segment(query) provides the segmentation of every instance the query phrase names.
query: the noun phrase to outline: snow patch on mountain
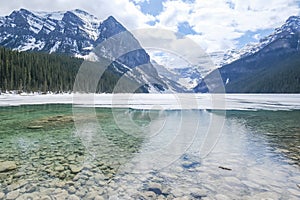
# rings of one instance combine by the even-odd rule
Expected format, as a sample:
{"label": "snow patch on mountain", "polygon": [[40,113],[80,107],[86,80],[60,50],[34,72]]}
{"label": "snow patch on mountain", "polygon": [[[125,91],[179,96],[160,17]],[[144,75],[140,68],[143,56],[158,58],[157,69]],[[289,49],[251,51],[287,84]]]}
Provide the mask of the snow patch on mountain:
{"label": "snow patch on mountain", "polygon": [[84,11],[77,9],[73,11],[72,12],[80,18],[84,23],[82,27],[81,27],[83,31],[84,31],[89,35],[92,40],[96,40],[99,36],[100,32],[99,32],[98,28],[100,25],[101,21],[94,16]]}
{"label": "snow patch on mountain", "polygon": [[45,43],[41,41],[36,41],[36,39],[32,37],[30,37],[29,39],[28,37],[27,43],[24,43],[24,44],[20,46],[16,49],[14,50],[22,51],[26,51],[34,49],[39,50],[40,50],[44,47]]}
{"label": "snow patch on mountain", "polygon": [[[86,47],[95,46],[90,44],[97,42],[96,41],[99,37],[100,32],[99,28],[102,21],[84,11],[78,9],[65,12],[32,12],[21,8],[20,10],[14,11],[11,15],[0,18],[0,27],[2,34],[0,32],[0,45],[7,39],[6,34],[17,35],[19,39],[13,42],[9,42],[7,47],[14,49],[27,51],[28,50],[33,50],[37,46],[33,45],[28,45],[33,43],[32,40],[28,42],[25,37],[33,37],[38,41],[40,40],[44,42],[46,49],[43,50],[51,53],[55,51],[59,52],[63,49],[57,48],[58,41],[59,43],[69,45],[74,45],[71,49],[76,50],[75,54],[87,55],[90,52],[81,52],[78,47],[79,43],[85,51],[91,51],[91,49],[86,49]],[[64,49],[67,47],[61,45],[60,47]],[[15,28],[19,30],[13,30],[10,28]],[[73,41],[70,41],[71,36]],[[32,49],[27,48],[31,46]],[[32,33],[28,33],[29,30]],[[87,46],[86,43],[90,43]]]}
{"label": "snow patch on mountain", "polygon": [[50,53],[56,52],[56,51],[59,47],[61,43],[61,41],[59,41],[55,42],[55,45],[51,48],[49,53],[52,54]]}
{"label": "snow patch on mountain", "polygon": [[61,21],[63,17],[65,12],[59,11],[61,12],[47,12],[37,11],[33,11],[33,13],[37,16],[39,16],[45,19],[50,19],[58,21]]}
{"label": "snow patch on mountain", "polygon": [[27,20],[28,25],[29,23],[30,29],[30,30],[34,32],[36,34],[38,34],[42,28],[44,24],[43,20],[33,15],[28,15]]}

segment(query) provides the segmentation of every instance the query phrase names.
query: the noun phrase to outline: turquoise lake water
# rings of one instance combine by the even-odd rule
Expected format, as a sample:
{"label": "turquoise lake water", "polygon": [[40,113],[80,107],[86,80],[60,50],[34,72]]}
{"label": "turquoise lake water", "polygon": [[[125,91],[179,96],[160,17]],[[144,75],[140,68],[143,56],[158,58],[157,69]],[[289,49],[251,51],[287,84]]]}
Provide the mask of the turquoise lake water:
{"label": "turquoise lake water", "polygon": [[[300,111],[227,111],[225,115],[219,112],[200,110],[153,111],[126,109],[84,108],[74,108],[70,105],[38,105],[34,106],[0,107],[0,165],[11,160],[16,166],[0,173],[0,199],[141,199],[267,199],[300,199]],[[224,124],[221,132],[210,138],[214,141],[208,154],[202,157],[201,148],[207,141],[207,135],[213,117],[224,117]]]}

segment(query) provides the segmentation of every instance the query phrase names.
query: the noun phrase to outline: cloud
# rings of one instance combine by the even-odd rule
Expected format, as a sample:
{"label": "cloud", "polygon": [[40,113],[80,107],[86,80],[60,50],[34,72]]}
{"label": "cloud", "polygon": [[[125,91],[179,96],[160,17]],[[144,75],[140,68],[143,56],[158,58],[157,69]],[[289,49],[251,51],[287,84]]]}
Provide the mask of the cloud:
{"label": "cloud", "polygon": [[149,0],[130,0],[136,4],[144,3],[145,2],[149,3],[151,1]]}
{"label": "cloud", "polygon": [[198,66],[203,74],[209,70],[214,69],[215,65],[209,56],[202,47],[189,37],[178,37],[178,34],[170,30],[154,28],[150,29],[142,29],[134,31],[133,33],[140,42],[141,44],[150,54],[154,60],[158,61],[158,63],[166,65],[170,67],[180,67],[184,66],[187,67],[187,63],[192,66]]}
{"label": "cloud", "polygon": [[228,49],[237,47],[240,38],[248,32],[256,32],[281,26],[288,17],[292,15],[299,15],[299,6],[297,0],[274,0],[270,1],[252,0],[196,0],[192,1],[176,0],[168,0],[162,4],[164,7],[163,12],[156,16],[157,20],[155,27],[166,28],[177,31],[180,23],[187,22],[190,26],[197,33],[189,36],[200,44],[206,46],[204,47],[208,52]]}
{"label": "cloud", "polygon": [[175,0],[177,1],[169,1],[163,2],[163,8],[164,6],[163,12],[159,14],[156,18],[156,19],[160,22],[156,24],[156,27],[165,28],[167,28],[174,31],[177,31],[179,23],[186,22],[184,21],[189,21],[189,14],[192,5],[179,0]]}
{"label": "cloud", "polygon": [[111,1],[103,0],[91,0],[87,1],[81,0],[44,0],[41,4],[41,0],[12,0],[1,3],[0,16],[9,15],[13,10],[17,10],[21,8],[37,11],[62,11],[75,9],[79,8],[84,10],[96,16],[100,19],[105,19],[109,16],[112,15],[129,29],[135,29],[141,27],[147,27],[147,22],[154,20],[154,17],[148,14],[143,14],[138,6],[132,2],[128,0],[109,0]]}

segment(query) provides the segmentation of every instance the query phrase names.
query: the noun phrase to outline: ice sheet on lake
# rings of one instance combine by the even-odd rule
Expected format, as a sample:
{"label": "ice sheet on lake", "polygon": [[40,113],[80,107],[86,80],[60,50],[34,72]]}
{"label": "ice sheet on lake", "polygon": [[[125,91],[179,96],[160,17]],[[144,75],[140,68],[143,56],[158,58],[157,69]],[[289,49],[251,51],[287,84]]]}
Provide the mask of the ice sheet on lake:
{"label": "ice sheet on lake", "polygon": [[300,94],[58,94],[36,95],[24,95],[2,94],[0,97],[0,106],[38,105],[41,104],[73,104],[77,106],[94,107],[104,107],[109,108],[114,107],[121,108],[144,109],[149,109],[158,110],[162,109],[166,110],[189,109],[205,109],[228,110],[300,110]]}

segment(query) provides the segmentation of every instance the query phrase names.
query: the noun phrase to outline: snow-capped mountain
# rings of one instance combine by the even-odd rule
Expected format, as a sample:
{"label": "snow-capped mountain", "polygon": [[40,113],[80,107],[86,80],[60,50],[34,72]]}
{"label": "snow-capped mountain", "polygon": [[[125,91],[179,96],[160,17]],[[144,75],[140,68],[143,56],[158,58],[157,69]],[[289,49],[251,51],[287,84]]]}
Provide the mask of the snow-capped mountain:
{"label": "snow-capped mountain", "polygon": [[[281,27],[276,29],[272,34],[259,41],[259,43],[247,45],[246,47],[239,51],[232,51],[225,60],[227,60],[222,67],[218,69],[218,70],[222,77],[223,83],[215,83],[213,74],[217,71],[216,70],[205,77],[203,81],[199,83],[195,90],[197,92],[208,92],[208,87],[205,82],[213,83],[214,87],[209,89],[217,91],[221,84],[225,85],[226,92],[274,92],[297,91],[289,87],[292,85],[297,85],[293,82],[299,81],[299,76],[298,71],[299,67],[297,63],[300,58],[300,17],[296,16],[291,16]],[[281,77],[288,77],[296,75],[296,78],[290,79],[293,83],[288,83]]]}
{"label": "snow-capped mountain", "polygon": [[191,67],[193,66],[181,68],[174,68],[167,65],[161,65],[156,62],[157,61],[152,60],[151,62],[152,62],[157,71],[159,75],[162,79],[168,81],[166,82],[171,81],[178,84],[177,87],[185,88],[182,90],[185,91],[192,91],[192,87],[193,88],[201,81],[202,77],[200,73],[197,69],[196,67]]}
{"label": "snow-capped mountain", "polygon": [[[25,51],[38,51],[50,53],[60,53],[92,60],[96,60],[102,57],[118,63],[111,66],[111,70],[120,75],[125,75],[137,82],[144,87],[145,92],[151,91],[156,92],[173,91],[173,86],[163,82],[159,76],[156,70],[150,62],[150,57],[131,33],[112,16],[102,21],[98,19],[94,16],[84,11],[78,9],[64,12],[34,12],[23,9],[11,12],[10,16],[0,17],[0,45],[14,50]],[[113,42],[102,46],[97,49],[98,45],[109,38],[121,33],[123,34],[121,38],[116,37]],[[125,54],[119,55],[119,52],[125,52]],[[133,52],[131,49],[135,49]]]}
{"label": "snow-capped mountain", "polygon": [[123,26],[112,17],[110,17],[102,22],[100,20],[84,11],[77,9],[72,11],[62,12],[32,12],[24,9],[20,9],[11,13],[10,16],[2,17],[0,21],[0,45],[16,50],[25,51],[41,51],[50,53],[54,52],[59,53],[64,53],[74,55],[79,55],[83,56],[88,55],[95,46],[105,39],[123,31],[126,30]]}
{"label": "snow-capped mountain", "polygon": [[[276,40],[286,38],[291,38],[292,40],[293,35],[298,35],[300,31],[300,17],[298,16],[292,16],[280,27],[275,29],[275,31],[270,35],[262,39],[257,43],[252,43],[248,44],[241,49],[239,50],[231,49],[227,51],[223,54],[223,58],[219,65],[222,66],[229,64],[237,60],[250,55],[254,54],[267,46]],[[298,40],[295,44],[299,45],[299,41]]]}

